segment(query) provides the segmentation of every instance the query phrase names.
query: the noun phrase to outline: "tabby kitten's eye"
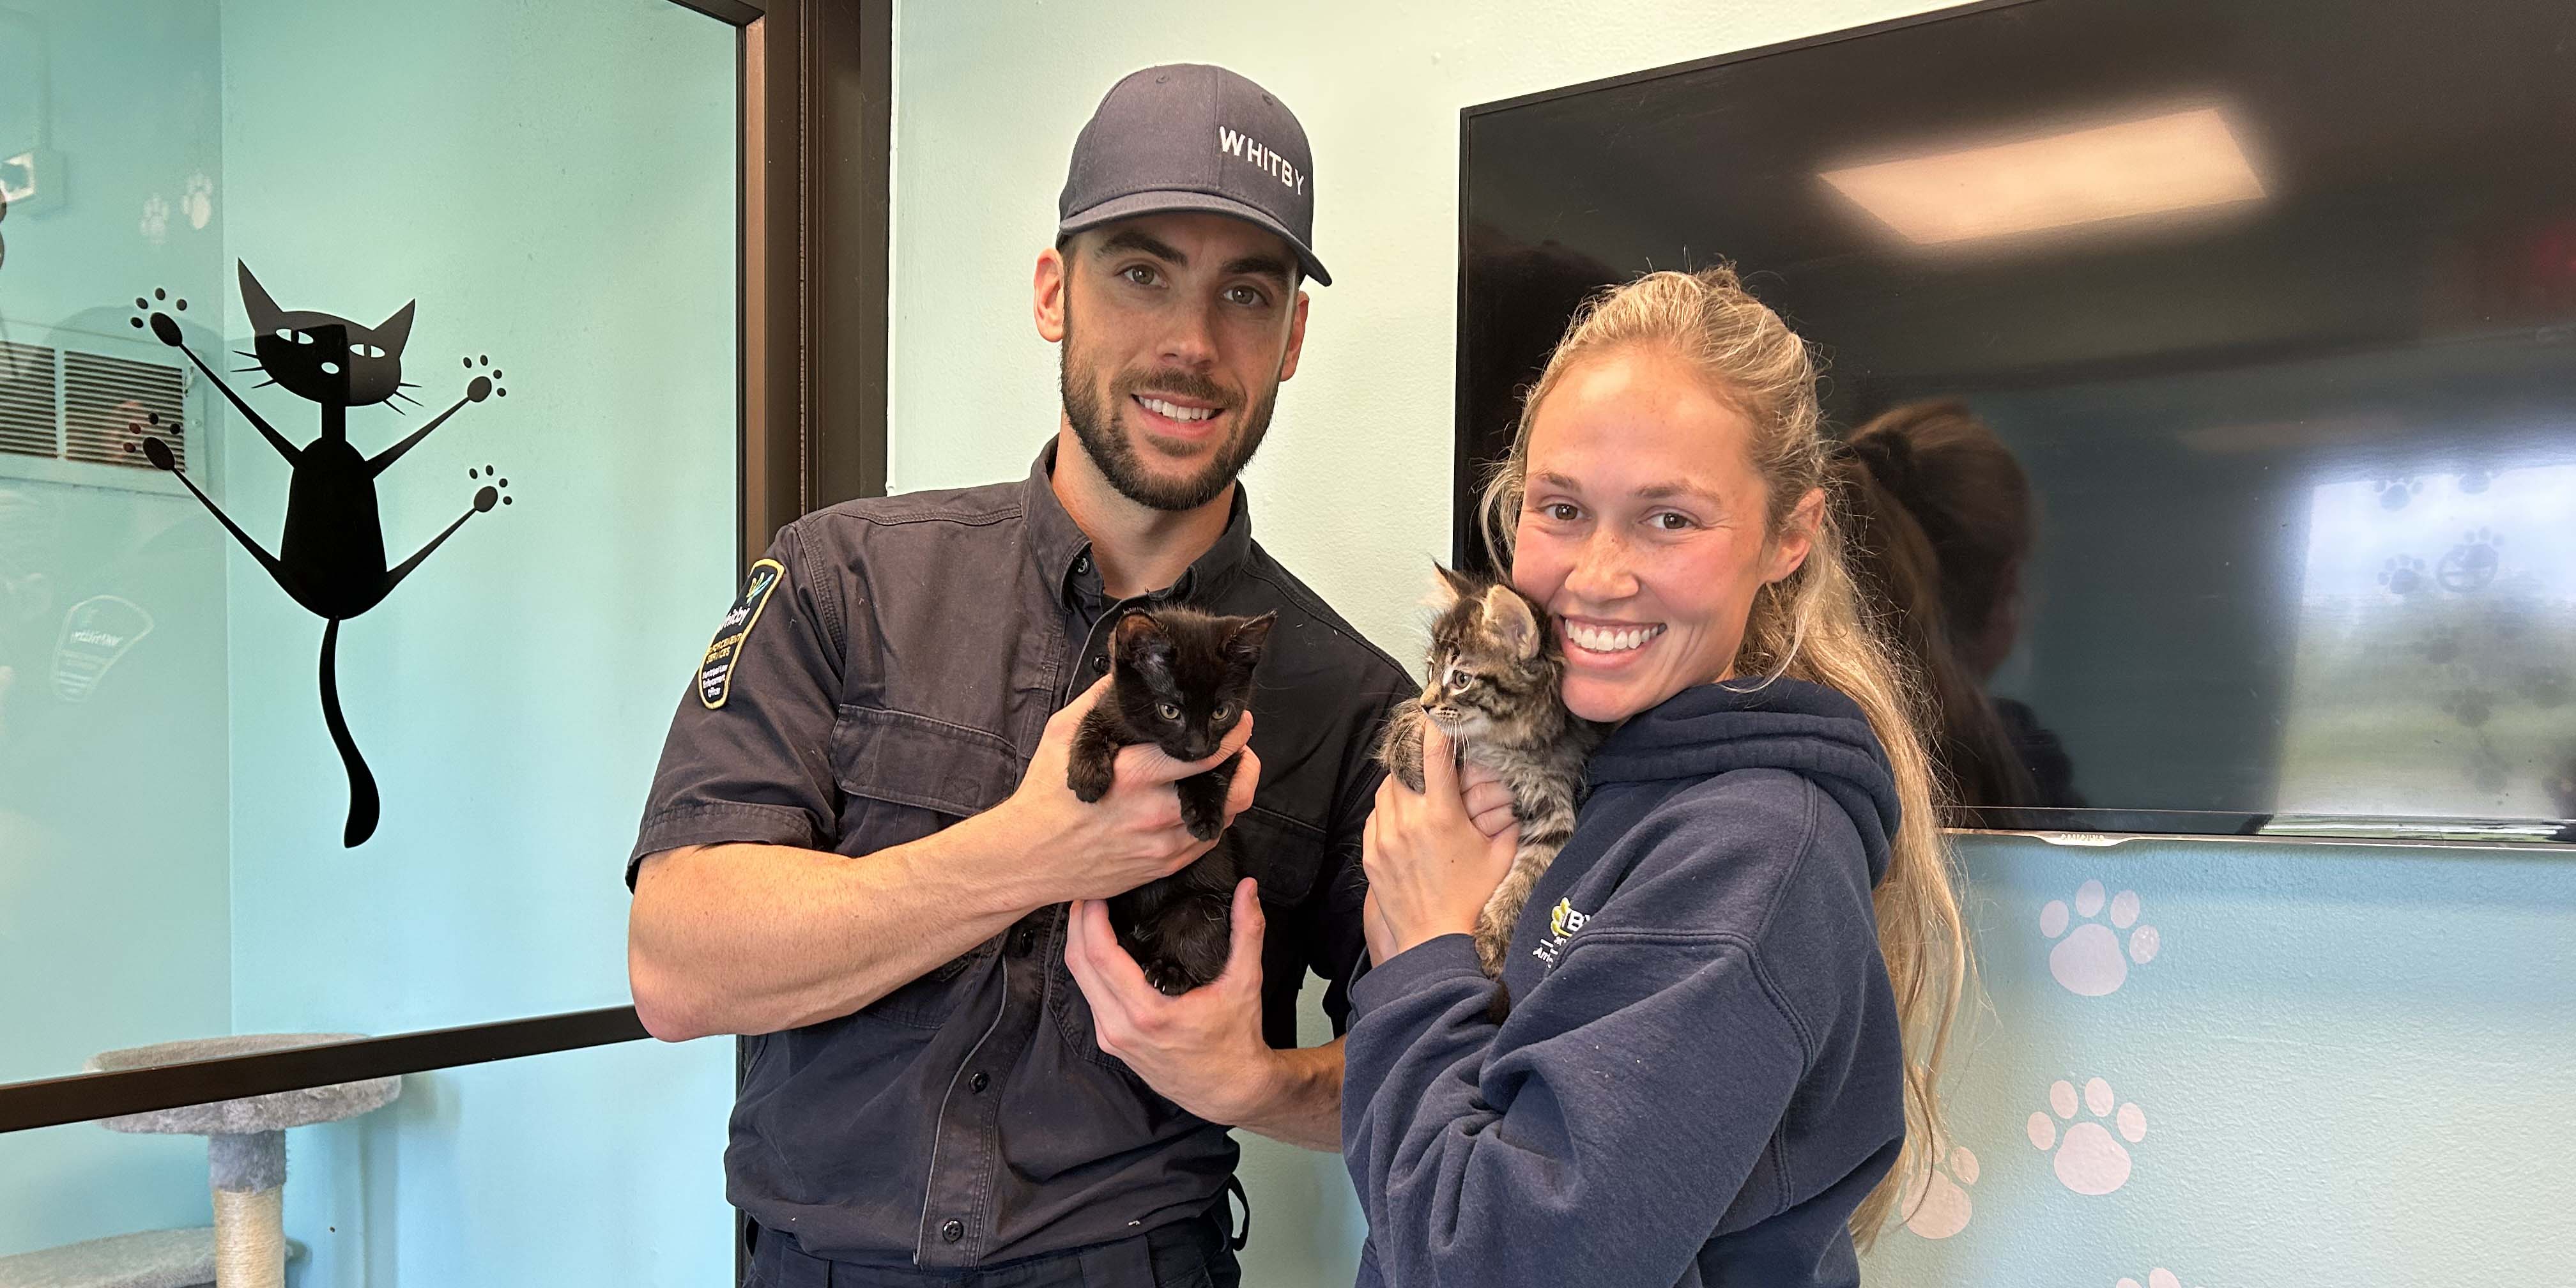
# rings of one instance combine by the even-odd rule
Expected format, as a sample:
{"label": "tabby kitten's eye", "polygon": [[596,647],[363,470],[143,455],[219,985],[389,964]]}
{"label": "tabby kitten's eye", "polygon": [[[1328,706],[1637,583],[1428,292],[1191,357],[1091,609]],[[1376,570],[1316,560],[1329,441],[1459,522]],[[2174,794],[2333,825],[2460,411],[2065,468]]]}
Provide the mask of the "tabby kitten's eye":
{"label": "tabby kitten's eye", "polygon": [[1464,671],[1456,671],[1451,674],[1449,685],[1452,692],[1462,693],[1473,687],[1480,677],[1473,673]]}
{"label": "tabby kitten's eye", "polygon": [[1161,718],[1167,721],[1176,721],[1180,719],[1181,709],[1175,704],[1167,702],[1158,704],[1157,711]]}

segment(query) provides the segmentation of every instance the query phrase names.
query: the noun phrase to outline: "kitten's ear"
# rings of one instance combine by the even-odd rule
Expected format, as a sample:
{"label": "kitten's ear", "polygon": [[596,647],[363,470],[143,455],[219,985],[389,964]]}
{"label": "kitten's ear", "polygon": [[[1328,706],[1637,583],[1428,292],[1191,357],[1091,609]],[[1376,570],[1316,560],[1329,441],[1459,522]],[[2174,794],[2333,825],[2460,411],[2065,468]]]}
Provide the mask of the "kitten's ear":
{"label": "kitten's ear", "polygon": [[255,277],[245,261],[237,260],[238,281],[245,312],[250,320],[255,335],[266,335],[281,327],[283,313]]}
{"label": "kitten's ear", "polygon": [[380,347],[386,350],[389,356],[399,357],[406,343],[413,320],[416,301],[407,303],[373,330],[373,336]]}
{"label": "kitten's ear", "polygon": [[1475,596],[1478,588],[1474,580],[1435,561],[1433,567],[1435,574],[1431,589],[1430,606],[1438,613],[1445,613],[1462,601]]}
{"label": "kitten's ear", "polygon": [[1225,651],[1230,661],[1247,668],[1257,665],[1264,653],[1267,639],[1276,620],[1276,611],[1240,622],[1226,642]]}
{"label": "kitten's ear", "polygon": [[1495,637],[1523,661],[1535,657],[1539,651],[1541,623],[1527,600],[1508,585],[1498,583],[1487,590],[1483,605],[1484,617]]}
{"label": "kitten's ear", "polygon": [[1122,662],[1140,667],[1169,666],[1174,648],[1162,625],[1147,612],[1133,611],[1119,621],[1112,633],[1112,654]]}

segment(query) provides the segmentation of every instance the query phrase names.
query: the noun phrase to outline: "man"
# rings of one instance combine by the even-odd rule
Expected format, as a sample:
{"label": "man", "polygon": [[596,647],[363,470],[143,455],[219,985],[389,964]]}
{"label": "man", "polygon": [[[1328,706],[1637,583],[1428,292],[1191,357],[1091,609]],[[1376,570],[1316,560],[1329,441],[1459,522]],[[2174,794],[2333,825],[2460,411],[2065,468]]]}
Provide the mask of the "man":
{"label": "man", "polygon": [[[1309,304],[1301,281],[1330,282],[1310,246],[1313,191],[1306,139],[1289,111],[1247,79],[1210,66],[1138,71],[1112,89],[1076,142],[1055,245],[1039,255],[1033,288],[1038,332],[1061,347],[1061,423],[1025,482],[846,503],[791,523],[754,570],[674,721],[631,863],[630,975],[639,1012],[656,1036],[754,1035],[727,1152],[728,1197],[751,1217],[753,1282],[768,1284],[1160,1284],[1237,1281],[1226,1195],[1237,1154],[1228,1125],[1327,1151],[1339,1140],[1340,1043],[1295,1050],[1295,996],[1309,967],[1331,982],[1325,1006],[1340,1028],[1346,986],[1364,958],[1358,844],[1379,776],[1371,760],[1377,729],[1409,679],[1252,541],[1238,473],[1264,437],[1279,384],[1295,374]],[[1224,614],[1278,613],[1250,714],[1211,760],[1181,765],[1141,745],[1121,752],[1111,792],[1086,806],[1065,785],[1072,730],[1105,685],[1110,631],[1126,608],[1184,601]],[[1173,782],[1241,749],[1231,821],[1248,874],[1233,903],[1233,953],[1219,980],[1174,999],[1153,991],[1110,933],[1100,900],[1177,870],[1207,850],[1181,827]]]}

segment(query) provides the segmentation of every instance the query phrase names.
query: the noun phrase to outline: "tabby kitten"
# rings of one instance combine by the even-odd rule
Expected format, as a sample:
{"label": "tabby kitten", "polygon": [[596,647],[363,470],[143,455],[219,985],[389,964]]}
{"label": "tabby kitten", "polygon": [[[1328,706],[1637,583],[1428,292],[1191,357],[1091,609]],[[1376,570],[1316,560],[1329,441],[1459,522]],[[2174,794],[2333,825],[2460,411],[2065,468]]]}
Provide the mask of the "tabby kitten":
{"label": "tabby kitten", "polygon": [[[1400,705],[1390,722],[1379,760],[1411,789],[1422,790],[1423,720],[1436,721],[1450,736],[1461,760],[1493,769],[1509,791],[1520,830],[1513,866],[1482,910],[1474,941],[1485,974],[1500,977],[1514,924],[1533,888],[1573,831],[1588,755],[1599,745],[1607,729],[1567,712],[1559,693],[1565,660],[1544,608],[1506,583],[1473,578],[1438,565],[1428,684],[1418,700]],[[1508,1004],[1498,995],[1497,1013]]]}
{"label": "tabby kitten", "polygon": [[[1085,803],[1097,802],[1110,789],[1117,750],[1135,743],[1151,743],[1176,760],[1193,761],[1212,755],[1242,717],[1275,615],[1224,617],[1178,606],[1131,611],[1111,631],[1112,685],[1078,726],[1068,765],[1068,786]],[[1168,995],[1178,995],[1216,979],[1229,955],[1231,899],[1242,874],[1230,837],[1222,837],[1225,805],[1240,755],[1176,783],[1184,825],[1200,840],[1217,839],[1217,845],[1180,871],[1108,900],[1108,916],[1122,946],[1136,959],[1150,984]]]}

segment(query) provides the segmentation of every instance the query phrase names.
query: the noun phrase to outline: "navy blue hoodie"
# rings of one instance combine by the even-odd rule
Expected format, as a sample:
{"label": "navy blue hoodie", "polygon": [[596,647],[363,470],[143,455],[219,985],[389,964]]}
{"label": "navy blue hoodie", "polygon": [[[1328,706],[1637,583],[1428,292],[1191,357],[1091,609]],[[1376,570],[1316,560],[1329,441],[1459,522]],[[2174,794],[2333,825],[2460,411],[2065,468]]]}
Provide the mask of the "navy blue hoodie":
{"label": "navy blue hoodie", "polygon": [[1561,1288],[1565,1285],[1856,1285],[1860,1278],[1846,1220],[1892,1166],[1903,1137],[1901,1040],[1892,990],[1878,949],[1871,891],[1886,868],[1899,805],[1885,755],[1858,707],[1836,691],[1784,678],[1747,693],[1714,684],[1693,687],[1623,724],[1596,754],[1576,832],[1537,887],[1516,927],[1505,972],[1514,1007],[1499,1028],[1485,1018],[1491,989],[1464,934],[1430,940],[1371,970],[1352,987],[1343,1108],[1343,1149],[1371,1230],[1358,1281],[1365,1288]]}

